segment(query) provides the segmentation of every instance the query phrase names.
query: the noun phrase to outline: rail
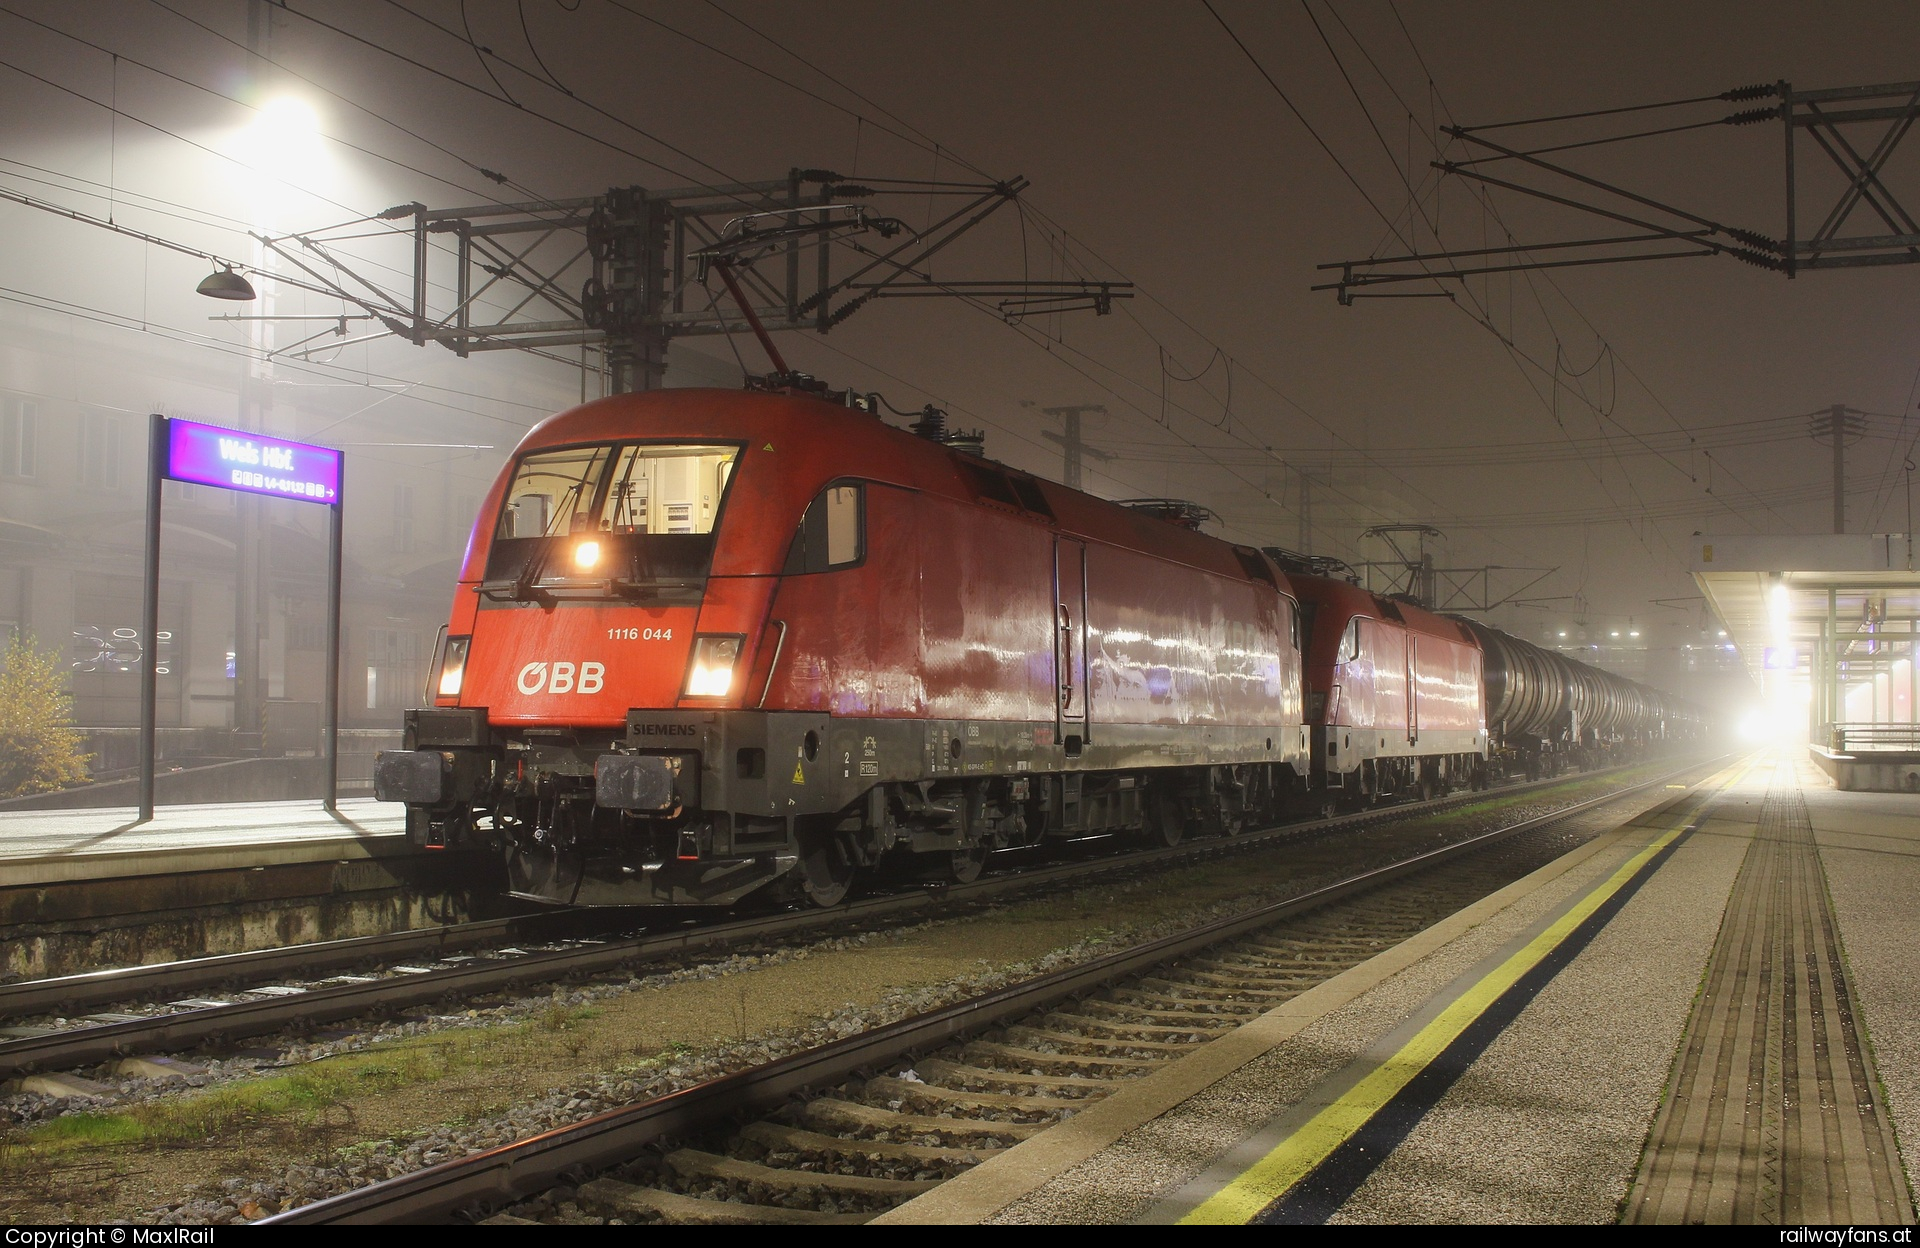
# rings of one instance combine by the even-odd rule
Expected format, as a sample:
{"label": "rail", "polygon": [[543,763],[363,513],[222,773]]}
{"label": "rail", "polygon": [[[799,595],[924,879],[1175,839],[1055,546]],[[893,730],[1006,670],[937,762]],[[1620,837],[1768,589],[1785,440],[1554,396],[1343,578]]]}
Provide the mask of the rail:
{"label": "rail", "polygon": [[[380,1182],[272,1216],[260,1224],[319,1225],[443,1222],[503,1207],[570,1178],[576,1179],[624,1162],[665,1138],[683,1136],[727,1116],[765,1112],[794,1096],[848,1079],[861,1071],[966,1038],[1064,999],[1073,998],[1277,921],[1453,859],[1665,782],[1663,777],[1345,878],[1313,891],[1218,920],[1088,962],[629,1107],[609,1111],[576,1124]],[[1713,794],[1692,790],[1659,805],[1662,811],[1709,803]]]}
{"label": "rail", "polygon": [[[1292,823],[1169,847],[987,876],[968,884],[953,884],[869,897],[833,909],[756,916],[712,925],[620,936],[578,937],[578,947],[464,961],[454,966],[366,982],[322,986],[260,1000],[238,1001],[0,1040],[0,1078],[100,1062],[131,1052],[178,1051],[204,1043],[270,1033],[290,1025],[318,1025],[385,1009],[400,1009],[450,996],[505,990],[755,939],[819,932],[932,910],[948,904],[993,899],[1063,882],[1242,853],[1292,838],[1338,834],[1385,820],[1435,813],[1486,798],[1484,791],[1391,806],[1315,822]],[[421,952],[414,941],[472,946],[488,925],[482,922],[460,930],[401,933],[156,966],[130,968],[8,986],[0,995],[0,1007],[45,1008],[49,1001],[98,1003],[158,987],[170,992],[286,971],[306,960],[308,973],[324,965],[340,966],[357,956]],[[1554,812],[1556,817],[1664,782],[1663,777]],[[1503,796],[1567,782],[1565,778],[1508,786],[1497,792]]]}

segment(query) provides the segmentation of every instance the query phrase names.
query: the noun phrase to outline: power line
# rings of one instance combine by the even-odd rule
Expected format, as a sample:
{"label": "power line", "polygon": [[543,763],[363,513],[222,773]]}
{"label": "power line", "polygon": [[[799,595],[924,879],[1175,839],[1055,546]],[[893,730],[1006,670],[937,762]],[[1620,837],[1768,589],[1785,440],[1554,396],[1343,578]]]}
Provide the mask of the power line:
{"label": "power line", "polygon": [[[1547,311],[1545,304],[1534,290],[1534,300],[1556,341],[1556,365],[1551,374],[1552,393],[1556,397],[1561,389],[1566,389],[1593,412],[1597,421],[1606,421],[1612,424],[1631,439],[1644,442],[1640,435],[1612,417],[1610,413],[1587,399],[1584,394],[1569,385],[1565,385],[1560,381],[1558,362],[1561,349],[1558,330],[1553,325],[1551,313]],[[1386,84],[1397,102],[1411,115],[1411,109],[1386,77],[1380,70],[1378,65],[1366,51],[1364,45],[1335,10],[1330,10],[1341,23],[1342,28],[1353,41]],[[1430,91],[1443,109],[1447,108],[1445,102],[1432,78],[1431,71],[1426,64],[1396,8],[1394,14],[1408,43],[1423,71],[1427,74]],[[1617,359],[1617,353],[1582,312],[1567,296],[1549,276],[1548,281],[1566,304],[1602,344],[1603,354],[1611,354]],[[1548,370],[1521,348],[1511,335],[1499,335],[1495,330],[1495,336],[1501,341],[1503,346],[1516,361],[1529,364],[1544,375]],[[1651,390],[1626,361],[1619,361],[1640,385],[1642,389],[1668,417],[1677,428],[1684,429],[1672,412]],[[1484,210],[1492,219],[1499,221],[1503,230],[1512,242],[1512,234],[1500,217],[1497,209],[1491,201],[1490,192],[1477,187],[1473,195],[1481,203]],[[1380,136],[1377,126],[1372,125],[1371,112],[1342,65],[1341,72],[1362,111],[1367,114],[1370,124],[1385,150],[1385,137]],[[1324,31],[1319,24],[1306,0],[1302,0],[1302,5],[1307,11],[1324,46],[1337,65],[1340,61],[1339,55],[1333,48]],[[1597,471],[1589,463],[1588,467],[1602,491],[1618,508],[1618,502]],[[1625,477],[1627,485],[1637,504],[1641,504],[1641,511],[1644,512],[1644,501],[1641,497],[1637,484],[1630,475]],[[1684,476],[1691,482],[1695,480],[1694,475],[1670,460],[1666,460],[1662,457],[1667,466]],[[1489,312],[1483,306],[1480,316],[1474,318],[1490,331],[1494,331]],[[1619,450],[1609,444],[1606,449],[1624,473],[1624,466],[1619,463]],[[1669,556],[1677,559],[1676,553],[1667,542],[1664,534],[1654,531],[1662,544],[1667,546]],[[1436,222],[1429,218],[1428,223],[1437,241],[1439,236]],[[1407,183],[1411,203],[1417,203],[1418,199],[1410,183]],[[1429,139],[1429,144],[1434,150],[1436,157],[1443,155],[1441,149]],[[1390,163],[1398,164],[1393,159],[1389,148],[1388,153]],[[1532,276],[1528,275],[1528,283],[1531,292]],[[1408,245],[1408,251],[1416,250]],[[1407,181],[1402,173],[1402,182]],[[1467,296],[1472,297],[1470,289]],[[1545,403],[1545,396],[1540,396]],[[1554,404],[1546,404],[1551,408]]]}

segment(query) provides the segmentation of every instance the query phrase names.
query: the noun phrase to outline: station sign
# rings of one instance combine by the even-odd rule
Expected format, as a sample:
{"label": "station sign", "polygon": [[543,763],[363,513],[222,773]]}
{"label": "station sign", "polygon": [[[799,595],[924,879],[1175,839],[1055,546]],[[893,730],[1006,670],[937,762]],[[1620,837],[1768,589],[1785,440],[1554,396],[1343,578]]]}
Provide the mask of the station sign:
{"label": "station sign", "polygon": [[165,477],[188,483],[331,505],[339,502],[343,451],[178,419],[167,420],[168,459]]}

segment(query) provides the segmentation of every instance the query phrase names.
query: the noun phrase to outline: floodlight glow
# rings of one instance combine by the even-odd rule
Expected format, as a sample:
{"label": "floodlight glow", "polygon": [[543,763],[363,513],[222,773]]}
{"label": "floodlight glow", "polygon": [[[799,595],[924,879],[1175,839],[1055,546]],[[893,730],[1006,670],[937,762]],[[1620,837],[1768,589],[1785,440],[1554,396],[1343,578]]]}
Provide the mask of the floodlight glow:
{"label": "floodlight glow", "polygon": [[295,96],[277,96],[263,103],[242,135],[242,153],[247,165],[272,178],[305,186],[314,185],[316,174],[322,172],[325,162],[319,115],[310,103]]}
{"label": "floodlight glow", "polygon": [[599,562],[600,552],[599,542],[590,540],[579,543],[574,549],[574,560],[576,567],[585,570],[593,568]]}
{"label": "floodlight glow", "polygon": [[1787,587],[1783,581],[1774,580],[1769,591],[1769,612],[1773,638],[1776,644],[1785,645],[1789,637],[1790,621],[1790,601]]}

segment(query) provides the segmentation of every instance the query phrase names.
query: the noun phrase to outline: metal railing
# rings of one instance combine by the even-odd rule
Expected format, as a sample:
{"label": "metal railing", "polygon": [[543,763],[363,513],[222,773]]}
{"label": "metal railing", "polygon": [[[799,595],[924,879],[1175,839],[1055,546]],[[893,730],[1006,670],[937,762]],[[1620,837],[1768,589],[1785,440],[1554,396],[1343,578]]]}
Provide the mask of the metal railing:
{"label": "metal railing", "polygon": [[1828,735],[1833,752],[1920,751],[1920,724],[1901,722],[1862,722],[1835,722],[1829,726]]}

